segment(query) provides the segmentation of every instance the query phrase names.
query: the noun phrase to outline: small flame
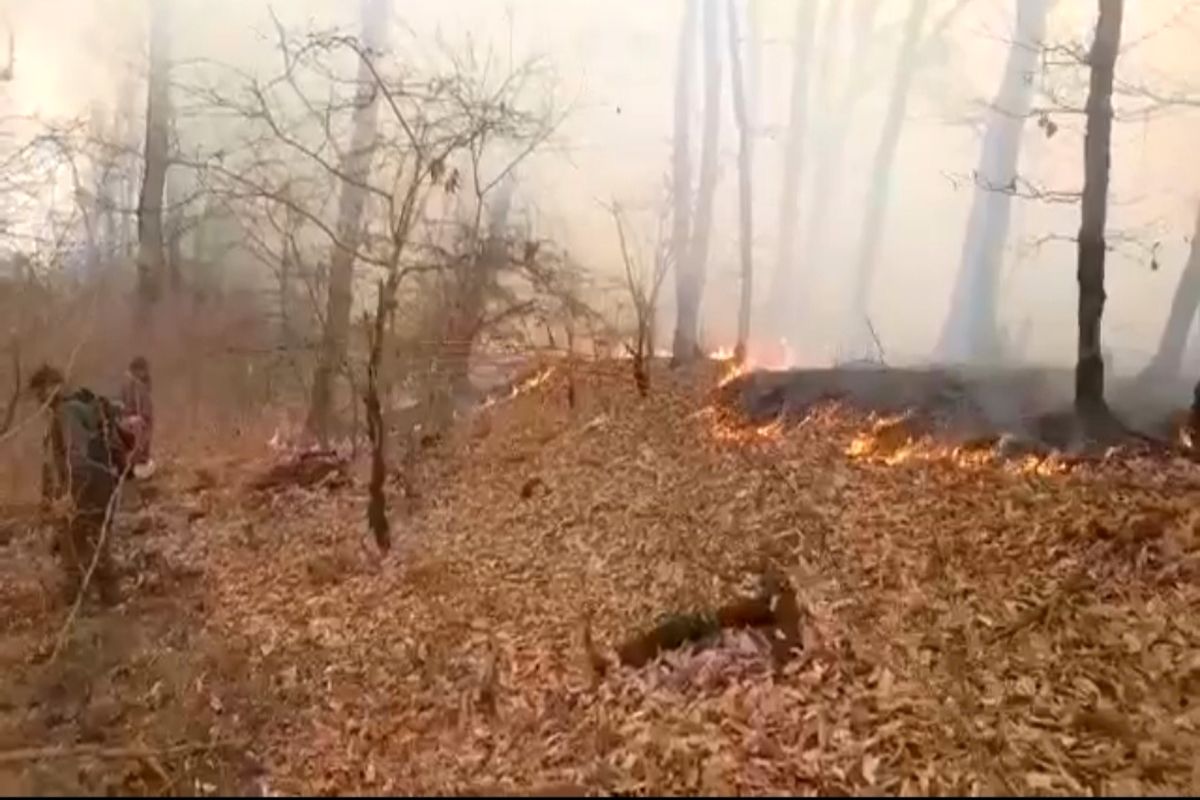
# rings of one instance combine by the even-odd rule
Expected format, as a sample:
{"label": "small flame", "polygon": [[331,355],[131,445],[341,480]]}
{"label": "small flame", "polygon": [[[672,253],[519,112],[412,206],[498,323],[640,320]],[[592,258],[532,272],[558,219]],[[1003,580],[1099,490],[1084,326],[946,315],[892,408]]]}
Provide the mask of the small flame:
{"label": "small flame", "polygon": [[752,346],[747,349],[747,353],[740,363],[736,360],[736,349],[722,346],[708,355],[711,360],[728,365],[718,385],[723,386],[744,374],[757,370],[781,370],[790,368],[796,364],[796,354],[785,337],[780,337],[776,346],[764,348]]}
{"label": "small flame", "polygon": [[539,373],[528,379],[518,386],[513,389],[510,395],[511,398],[529,391],[545,383],[556,369],[552,366],[546,368]]}
{"label": "small flame", "polygon": [[709,359],[717,361],[730,361],[734,359],[736,354],[735,348],[721,347],[709,354]]}
{"label": "small flame", "polygon": [[481,404],[480,409],[487,409],[491,408],[499,403],[511,401],[517,397],[530,391],[545,383],[555,371],[555,366],[550,366],[519,384],[513,386],[507,394],[501,397],[492,396],[487,398],[485,402]]}
{"label": "small flame", "polygon": [[709,405],[697,412],[693,417],[707,420],[713,438],[719,441],[745,443],[756,441],[771,441],[781,439],[784,426],[784,421],[782,417],[776,419],[771,422],[751,427],[739,421],[726,412],[722,412],[715,406]]}

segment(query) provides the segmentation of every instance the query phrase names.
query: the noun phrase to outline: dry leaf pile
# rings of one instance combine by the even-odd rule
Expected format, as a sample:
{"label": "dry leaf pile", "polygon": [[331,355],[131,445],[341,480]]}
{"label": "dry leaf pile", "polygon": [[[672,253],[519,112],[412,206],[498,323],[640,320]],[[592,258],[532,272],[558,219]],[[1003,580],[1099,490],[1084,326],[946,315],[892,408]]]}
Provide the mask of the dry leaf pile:
{"label": "dry leaf pile", "polygon": [[[417,509],[395,520],[397,547],[380,562],[363,529],[364,498],[355,491],[282,490],[258,504],[226,503],[174,543],[170,557],[205,569],[208,634],[246,648],[237,679],[258,688],[235,724],[254,725],[253,753],[269,790],[282,792],[513,793],[1089,793],[1200,792],[1200,472],[1193,463],[1122,459],[1040,470],[984,459],[851,457],[845,451],[870,421],[825,408],[797,427],[744,428],[724,410],[706,406],[705,380],[656,375],[651,399],[638,401],[625,366],[577,373],[575,409],[568,409],[564,374],[483,410],[422,460]],[[754,631],[728,631],[710,645],[677,650],[646,667],[593,674],[582,643],[584,618],[603,652],[672,612],[709,608],[732,596],[750,595],[765,563],[783,571],[796,589],[803,616],[803,653],[778,669],[765,639]]]}

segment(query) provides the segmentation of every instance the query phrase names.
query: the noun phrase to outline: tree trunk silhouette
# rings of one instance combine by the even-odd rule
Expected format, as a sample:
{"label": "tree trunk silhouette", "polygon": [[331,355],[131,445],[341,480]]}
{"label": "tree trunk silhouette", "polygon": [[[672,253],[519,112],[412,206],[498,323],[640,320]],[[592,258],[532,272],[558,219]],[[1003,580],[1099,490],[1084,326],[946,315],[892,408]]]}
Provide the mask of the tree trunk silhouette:
{"label": "tree trunk silhouette", "polygon": [[186,221],[178,181],[168,179],[165,186],[165,204],[167,208],[164,219],[164,228],[166,260],[166,270],[171,294],[178,295],[182,293],[185,281],[182,248],[182,241],[185,231]]}
{"label": "tree trunk silhouette", "polygon": [[928,0],[913,0],[905,24],[894,80],[879,142],[870,173],[874,182],[868,196],[866,214],[853,278],[850,312],[853,316],[849,323],[851,350],[859,350],[872,339],[867,322],[869,295],[883,238],[895,159],[906,115],[909,95],[918,63],[917,55],[923,26],[928,9]]}
{"label": "tree trunk silhouette", "polygon": [[[350,145],[341,165],[347,177],[341,184],[337,225],[337,240],[332,247],[327,293],[326,316],[318,362],[314,375],[307,427],[323,445],[327,444],[334,421],[333,398],[336,379],[346,368],[353,290],[355,255],[359,244],[366,193],[362,186],[367,178],[374,152],[379,100],[370,69],[365,63],[360,63]],[[363,0],[361,8],[362,20],[361,44],[371,52],[383,48],[390,10],[390,0]]]}
{"label": "tree trunk silhouette", "polygon": [[739,302],[736,355],[739,362],[745,359],[750,331],[753,284],[753,238],[754,232],[753,209],[754,113],[751,108],[752,90],[748,89],[741,58],[740,29],[734,0],[727,0],[728,27],[733,105],[739,132],[740,143],[738,157],[739,201],[739,236],[741,271],[741,282]]}
{"label": "tree trunk silhouette", "polygon": [[1017,0],[1015,30],[1001,84],[988,115],[987,126],[976,176],[976,185],[950,310],[942,331],[938,349],[940,358],[953,363],[1000,356],[997,326],[997,290],[1009,228],[1012,200],[1009,190],[1017,178],[1020,147],[1025,120],[1030,112],[1035,91],[1033,76],[1038,68],[1051,0]]}
{"label": "tree trunk silhouette", "polygon": [[151,4],[150,25],[150,64],[147,96],[143,178],[137,208],[138,255],[137,260],[137,326],[145,332],[150,326],[154,307],[161,295],[165,266],[163,218],[163,200],[168,163],[170,105],[169,86],[170,77],[168,12],[166,3],[156,2]]}
{"label": "tree trunk silhouette", "polygon": [[[687,304],[688,282],[688,267],[687,258],[691,236],[692,188],[690,142],[690,106],[697,26],[700,0],[686,0],[678,48],[674,111],[674,135],[672,165],[672,249],[675,271],[677,316]],[[673,350],[676,357],[682,356],[685,345],[679,339],[681,329],[677,320],[676,335]]]}
{"label": "tree trunk silhouette", "polygon": [[718,28],[720,0],[704,0],[703,33],[705,73],[705,98],[703,136],[694,225],[684,265],[685,269],[680,295],[673,355],[676,361],[690,361],[699,356],[699,317],[710,245],[719,151],[721,77]]}
{"label": "tree trunk silhouette", "polygon": [[1180,373],[1188,336],[1200,306],[1200,211],[1198,211],[1188,259],[1179,280],[1156,354],[1147,369],[1148,376],[1164,376],[1175,377]]}
{"label": "tree trunk silhouette", "polygon": [[787,316],[796,282],[793,277],[797,267],[795,250],[799,219],[799,201],[805,144],[811,81],[810,67],[816,27],[816,0],[800,0],[796,4],[795,37],[793,44],[793,63],[788,127],[784,149],[782,184],[779,211],[778,239],[771,297],[771,316],[773,324],[781,323]]}
{"label": "tree trunk silhouette", "polygon": [[1099,15],[1094,42],[1089,57],[1090,81],[1086,112],[1085,157],[1085,176],[1082,200],[1082,217],[1078,240],[1078,357],[1075,386],[1075,407],[1082,417],[1091,417],[1108,412],[1104,396],[1104,364],[1101,346],[1101,323],[1105,298],[1106,223],[1110,170],[1112,125],[1112,93],[1121,32],[1124,0],[1099,0]]}

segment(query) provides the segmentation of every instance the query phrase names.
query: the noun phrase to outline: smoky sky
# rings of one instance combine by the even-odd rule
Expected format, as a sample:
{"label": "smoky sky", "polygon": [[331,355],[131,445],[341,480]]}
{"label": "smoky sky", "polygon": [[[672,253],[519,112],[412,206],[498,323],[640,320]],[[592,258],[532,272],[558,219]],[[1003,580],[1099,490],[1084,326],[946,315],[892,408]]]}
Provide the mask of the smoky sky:
{"label": "smoky sky", "polygon": [[[552,67],[558,91],[571,112],[550,148],[522,168],[519,202],[532,211],[541,235],[557,239],[577,261],[602,275],[619,276],[620,265],[612,220],[603,205],[616,200],[629,209],[639,237],[650,247],[669,169],[680,0],[394,0],[395,24],[412,32],[397,45],[396,58],[434,42],[476,46],[513,62],[536,56]],[[893,173],[881,255],[870,295],[870,319],[894,357],[918,359],[930,352],[946,312],[971,200],[971,173],[978,159],[985,105],[998,87],[1017,0],[973,0],[926,53],[914,82]],[[1135,97],[1118,95],[1114,143],[1110,255],[1104,337],[1119,367],[1136,368],[1152,353],[1187,251],[1200,196],[1200,158],[1193,155],[1200,119],[1187,107],[1149,109]],[[3,8],[17,41],[16,77],[1,90],[10,113],[65,118],[118,107],[123,94],[144,95],[146,0],[7,0]],[[847,135],[845,165],[828,219],[828,245],[819,263],[803,263],[801,287],[812,323],[796,349],[812,361],[831,357],[837,340],[832,313],[847,290],[872,176],[870,168],[893,72],[906,0],[884,0],[867,88]],[[1001,283],[1001,323],[1028,329],[1028,358],[1062,364],[1074,358],[1075,236],[1079,220],[1078,204],[1017,199]],[[795,0],[757,0],[761,64],[756,102],[758,142],[754,179],[757,218],[753,249],[764,293],[774,258],[784,130],[788,116]],[[1200,95],[1200,13],[1184,0],[1129,0],[1117,80],[1169,96]],[[172,3],[172,54],[179,60],[209,59],[251,70],[269,69],[274,61],[268,5],[258,0],[149,0]],[[733,343],[738,279],[736,135],[729,89],[728,55],[723,45],[722,131],[715,221],[704,309],[704,338],[711,348]],[[1083,117],[1054,106],[1061,100],[1081,103],[1082,69],[1054,68],[1052,86],[1063,98],[1038,97],[1035,106],[1050,109],[1058,130],[1051,139],[1034,124],[1026,125],[1019,172],[1039,188],[1070,193],[1081,188]],[[851,36],[841,29],[823,84],[813,86],[799,213],[822,201],[825,187],[811,184],[817,142],[848,70]],[[344,0],[275,0],[269,6],[288,28],[343,26],[353,31],[358,4]],[[1091,0],[1059,0],[1051,13],[1049,44],[1065,47],[1086,45],[1096,10]],[[698,148],[702,110],[701,70],[696,68],[692,143]],[[661,317],[667,330],[673,317],[672,292],[666,291]],[[931,22],[959,0],[931,0]]]}

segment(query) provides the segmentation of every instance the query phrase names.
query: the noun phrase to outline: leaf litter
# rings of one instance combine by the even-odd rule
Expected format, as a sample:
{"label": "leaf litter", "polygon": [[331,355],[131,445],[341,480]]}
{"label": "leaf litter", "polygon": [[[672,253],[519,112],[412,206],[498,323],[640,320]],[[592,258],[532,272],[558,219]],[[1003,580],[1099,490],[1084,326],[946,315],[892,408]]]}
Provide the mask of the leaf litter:
{"label": "leaf litter", "polygon": [[[1200,515],[1194,504],[1200,469],[1188,461],[1128,456],[1047,468],[924,450],[921,458],[847,454],[872,420],[828,405],[797,425],[746,426],[712,401],[713,375],[657,375],[651,399],[638,400],[625,366],[599,364],[573,375],[577,405],[568,409],[563,371],[481,410],[419,462],[420,501],[397,522],[394,552],[381,562],[362,530],[364,498],[357,489],[287,489],[246,504],[231,489],[170,553],[203,572],[211,595],[204,623],[211,637],[247,645],[240,678],[256,686],[252,751],[271,793],[645,794],[1109,794],[1200,793]],[[772,659],[769,638],[756,630],[727,630],[635,669],[618,665],[601,677],[590,667],[583,631],[609,659],[622,642],[671,614],[707,609],[754,592],[754,581],[769,564],[791,581],[802,615],[802,649],[785,664]]]}

